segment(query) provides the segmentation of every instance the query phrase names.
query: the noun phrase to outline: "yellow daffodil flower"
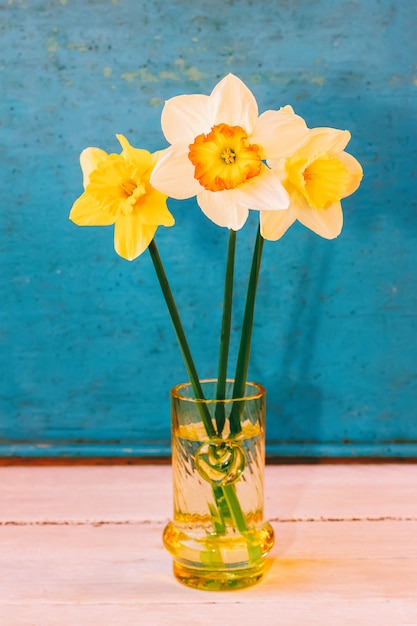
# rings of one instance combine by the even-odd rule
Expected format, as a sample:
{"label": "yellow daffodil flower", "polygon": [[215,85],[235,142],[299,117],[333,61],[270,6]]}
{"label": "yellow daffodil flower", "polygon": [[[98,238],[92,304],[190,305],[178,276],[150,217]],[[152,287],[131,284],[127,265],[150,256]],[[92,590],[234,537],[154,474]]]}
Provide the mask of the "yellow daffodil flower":
{"label": "yellow daffodil flower", "polygon": [[176,199],[183,199],[195,196],[200,207],[207,217],[218,225],[237,230],[243,226],[248,216],[248,209],[277,211],[289,207],[289,196],[278,176],[264,163],[268,159],[280,159],[290,155],[303,141],[307,128],[303,119],[295,114],[289,106],[277,111],[267,111],[258,117],[258,107],[254,96],[245,84],[235,76],[230,74],[217,84],[210,96],[198,94],[177,96],[167,101],[162,112],[162,129],[166,138],[171,145],[158,162],[151,176],[151,184],[162,192]]}
{"label": "yellow daffodil flower", "polygon": [[316,128],[307,130],[304,144],[287,159],[270,160],[268,163],[279,176],[290,196],[290,205],[286,210],[278,212],[260,211],[261,235],[268,240],[278,240],[293,223],[296,219],[320,236],[329,239],[337,237],[341,232],[343,221],[341,199],[351,194],[359,187],[363,174],[362,169],[358,161],[344,150],[350,139],[350,132],[329,128]]}
{"label": "yellow daffodil flower", "polygon": [[159,225],[172,226],[175,220],[166,207],[166,196],[152,187],[149,181],[151,173],[158,159],[160,153],[152,154],[146,150],[133,148],[124,136],[116,135],[122,147],[122,154],[109,154],[99,148],[89,147],[81,153],[80,161],[83,174],[85,191],[74,203],[70,213],[70,219],[77,224],[83,226],[114,225],[114,246],[117,253],[127,260],[133,260],[146,250],[153,238]]}

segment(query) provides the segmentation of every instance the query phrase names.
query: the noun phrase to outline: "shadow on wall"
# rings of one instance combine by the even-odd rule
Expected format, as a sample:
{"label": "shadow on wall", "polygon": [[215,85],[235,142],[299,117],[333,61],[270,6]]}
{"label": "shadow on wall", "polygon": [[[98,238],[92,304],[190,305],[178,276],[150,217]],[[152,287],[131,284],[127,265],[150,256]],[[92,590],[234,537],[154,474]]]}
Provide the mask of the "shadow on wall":
{"label": "shadow on wall", "polygon": [[[410,107],[404,109],[404,98],[377,99],[365,91],[352,102],[354,122],[345,121],[352,131],[352,139],[347,148],[363,164],[364,178],[358,193],[343,202],[345,224],[340,240],[326,243],[312,235],[302,237],[302,226],[284,236],[278,256],[291,274],[278,284],[285,291],[278,299],[277,350],[266,378],[276,383],[268,385],[268,411],[271,415],[271,444],[328,442],[332,435],[340,442],[349,436],[361,439],[366,420],[372,437],[378,439],[378,424],[371,421],[378,415],[382,392],[389,393],[395,382],[395,376],[410,367],[413,344],[410,311],[416,311],[416,295],[410,287],[415,281],[414,263],[417,234],[415,181],[417,160],[415,156],[417,112]],[[354,407],[370,406],[361,425],[350,418],[351,402]],[[339,432],[327,417],[328,408],[339,423]],[[397,350],[408,334],[405,352]],[[382,337],[383,328],[392,330],[389,337]],[[356,360],[361,362],[362,369],[356,369]]]}
{"label": "shadow on wall", "polygon": [[268,390],[268,410],[278,415],[272,418],[279,439],[296,442],[316,441],[320,439],[320,428],[322,405],[322,388],[320,379],[316,383],[312,370],[312,361],[316,348],[322,315],[321,299],[333,253],[333,246],[319,246],[312,237],[308,237],[302,255],[300,262],[296,268],[297,282],[294,286],[292,296],[286,299],[285,313],[280,324],[282,339],[281,348],[275,363],[276,371],[281,372],[276,384]]}

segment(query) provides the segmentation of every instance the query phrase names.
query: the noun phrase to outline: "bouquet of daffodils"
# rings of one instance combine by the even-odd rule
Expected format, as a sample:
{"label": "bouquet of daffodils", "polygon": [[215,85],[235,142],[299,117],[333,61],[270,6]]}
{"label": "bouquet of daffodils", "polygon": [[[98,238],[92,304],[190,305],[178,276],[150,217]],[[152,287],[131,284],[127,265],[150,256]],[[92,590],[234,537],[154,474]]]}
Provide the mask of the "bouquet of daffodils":
{"label": "bouquet of daffodils", "polygon": [[[303,118],[295,114],[291,106],[259,113],[254,95],[238,77],[229,74],[215,86],[210,95],[180,95],[167,101],[162,111],[161,126],[170,147],[152,154],[143,148],[134,148],[124,136],[117,134],[122,150],[120,154],[109,154],[100,148],[90,147],[83,151],[80,158],[85,192],[74,202],[69,218],[78,225],[114,225],[114,248],[119,255],[130,261],[149,250],[176,333],[195,397],[203,398],[202,388],[170,286],[155,241],[158,226],[174,226],[174,218],[167,206],[168,197],[181,200],[196,196],[197,204],[207,217],[219,226],[230,230],[226,264],[223,311],[217,380],[217,399],[224,399],[231,323],[236,232],[244,226],[250,210],[258,212],[259,216],[234,379],[233,398],[243,398],[248,368],[256,292],[264,239],[277,241],[296,220],[319,235],[329,239],[337,237],[341,231],[343,222],[341,199],[353,193],[359,186],[362,176],[361,165],[344,150],[350,139],[349,131],[330,128],[308,128]],[[215,423],[203,412],[204,427],[209,436],[222,436],[224,416],[216,415]],[[230,419],[231,435],[240,433],[239,415]]]}

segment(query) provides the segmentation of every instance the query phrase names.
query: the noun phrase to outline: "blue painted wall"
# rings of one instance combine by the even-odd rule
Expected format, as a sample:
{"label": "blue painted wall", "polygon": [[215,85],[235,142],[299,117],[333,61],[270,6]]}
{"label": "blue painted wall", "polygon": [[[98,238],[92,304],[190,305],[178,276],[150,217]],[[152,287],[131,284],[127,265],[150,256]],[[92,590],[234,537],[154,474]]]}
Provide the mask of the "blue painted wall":
{"label": "blue painted wall", "polygon": [[[146,2],[141,0],[10,0],[0,3],[1,310],[0,455],[151,455],[169,452],[169,387],[186,377],[148,254],[131,264],[119,258],[112,250],[112,228],[80,228],[68,221],[69,207],[82,190],[78,156],[84,146],[95,145],[110,151],[119,149],[114,134],[123,132],[133,144],[153,150],[166,146],[159,126],[163,100],[181,93],[209,92],[228,71],[239,75],[255,93],[261,111],[289,103],[313,126],[325,125],[350,129],[353,137],[348,149],[362,162],[366,175],[359,191],[344,202],[345,227],[338,241],[326,241],[296,224],[280,242],[266,244],[260,281],[250,375],[268,388],[268,450],[270,454],[345,456],[417,456],[416,377],[417,334],[416,271],[417,249],[416,191],[417,3],[391,0],[262,0],[179,0]],[[202,377],[215,375],[227,233],[207,220],[192,201],[169,203],[178,225],[158,231],[157,239]],[[255,226],[253,218],[238,236],[238,267],[235,329],[238,329]]]}

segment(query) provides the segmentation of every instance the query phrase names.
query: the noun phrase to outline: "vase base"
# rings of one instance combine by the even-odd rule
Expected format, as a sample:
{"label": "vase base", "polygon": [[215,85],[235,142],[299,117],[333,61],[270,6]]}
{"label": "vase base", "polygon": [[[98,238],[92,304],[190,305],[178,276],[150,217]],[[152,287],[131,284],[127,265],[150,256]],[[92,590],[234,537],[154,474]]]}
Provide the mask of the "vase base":
{"label": "vase base", "polygon": [[174,558],[174,575],[183,584],[200,590],[223,591],[240,589],[254,585],[261,579],[264,573],[266,556],[274,545],[274,532],[272,527],[267,521],[243,534],[235,533],[223,535],[209,534],[203,534],[203,529],[198,533],[192,532],[187,526],[173,522],[169,522],[164,530],[163,538],[165,547]]}
{"label": "vase base", "polygon": [[174,561],[173,568],[174,575],[178,581],[187,586],[196,589],[207,591],[231,591],[246,588],[256,584],[260,581],[263,576],[265,563],[263,562],[256,566],[249,568],[237,569],[226,571],[190,568]]}

